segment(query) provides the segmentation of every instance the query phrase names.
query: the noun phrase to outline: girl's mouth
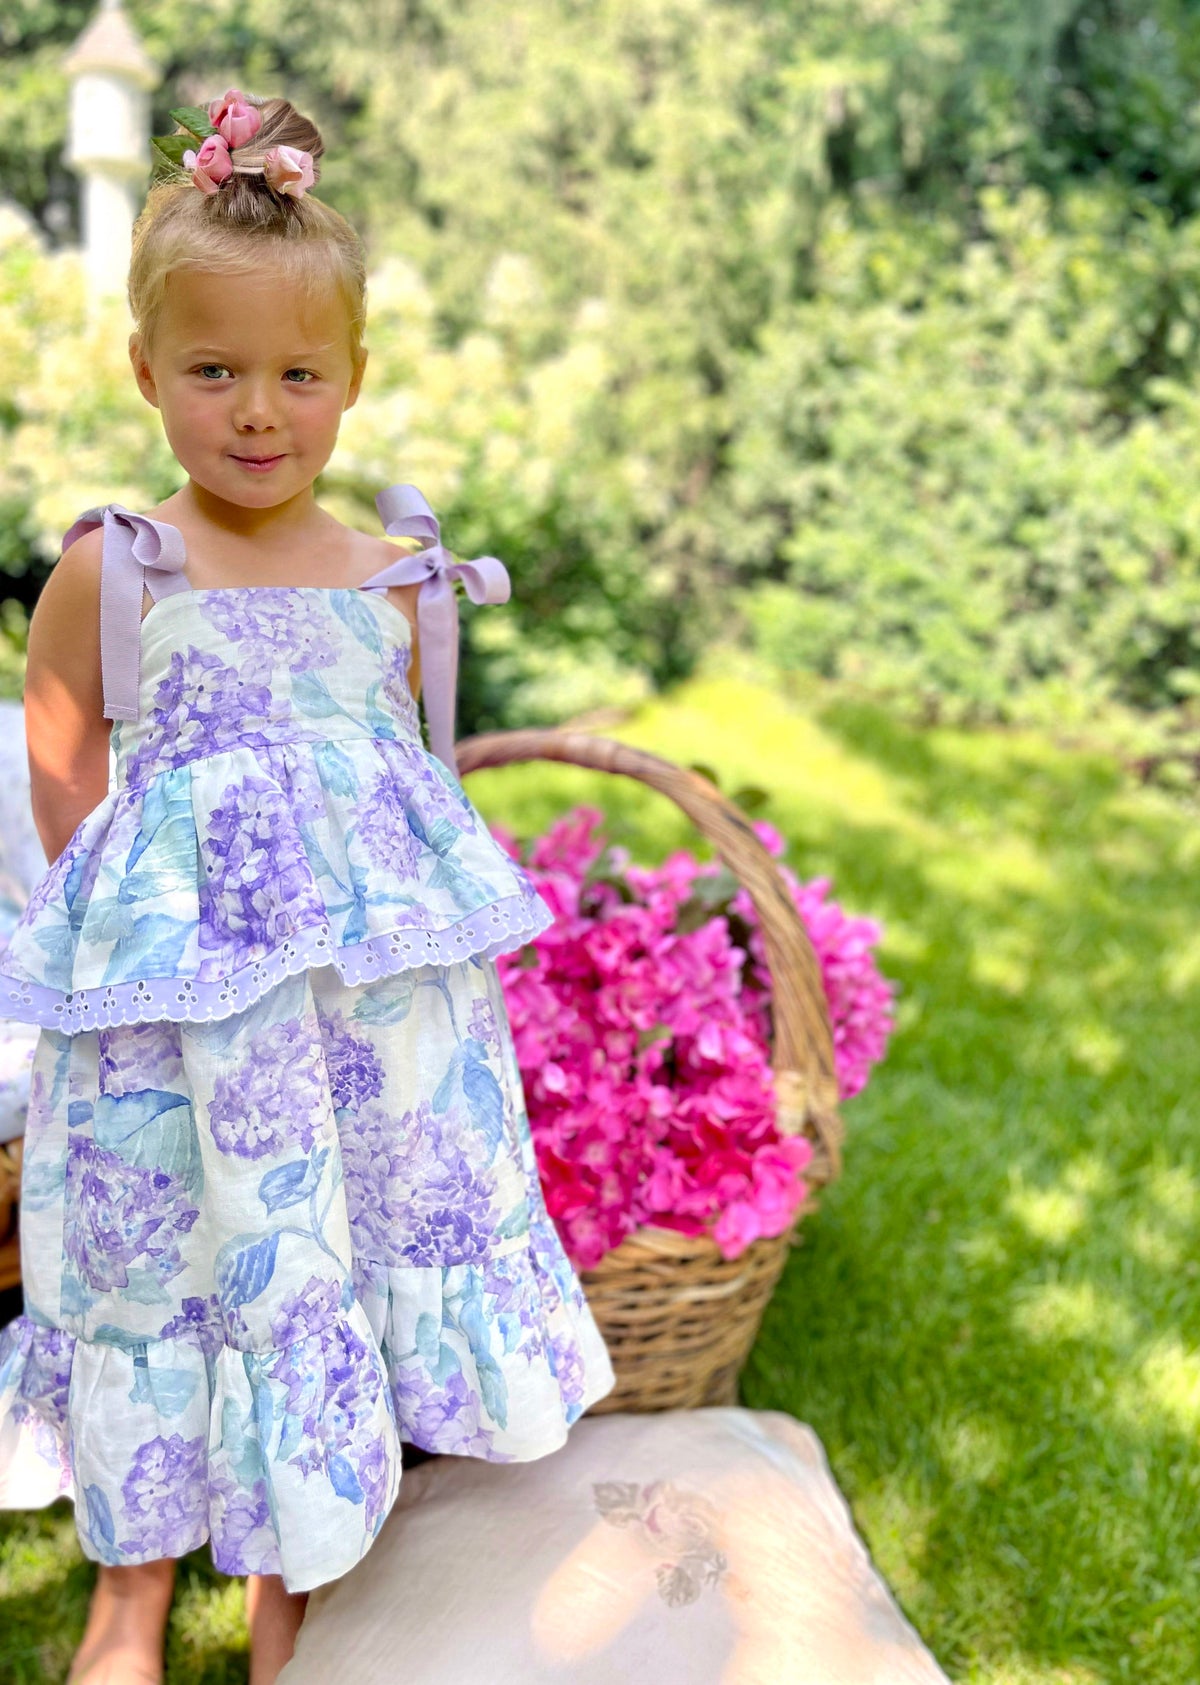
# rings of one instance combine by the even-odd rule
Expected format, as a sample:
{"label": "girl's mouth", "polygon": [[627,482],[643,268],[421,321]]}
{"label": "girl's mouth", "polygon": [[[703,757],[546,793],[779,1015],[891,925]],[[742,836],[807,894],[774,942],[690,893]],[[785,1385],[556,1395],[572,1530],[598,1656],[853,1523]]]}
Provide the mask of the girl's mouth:
{"label": "girl's mouth", "polygon": [[269,471],[284,459],[284,453],[274,455],[257,457],[232,455],[232,460],[252,472],[260,473]]}

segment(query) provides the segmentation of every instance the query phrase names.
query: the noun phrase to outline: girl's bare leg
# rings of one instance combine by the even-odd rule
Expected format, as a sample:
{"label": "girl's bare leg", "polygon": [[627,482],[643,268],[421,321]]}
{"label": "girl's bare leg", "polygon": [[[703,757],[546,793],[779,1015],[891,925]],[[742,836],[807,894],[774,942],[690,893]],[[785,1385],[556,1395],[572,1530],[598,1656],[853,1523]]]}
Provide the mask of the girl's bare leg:
{"label": "girl's bare leg", "polygon": [[99,1567],[84,1637],[68,1675],[68,1685],[160,1685],[164,1675],[163,1644],[175,1579],[175,1560],[168,1559],[135,1566]]}
{"label": "girl's bare leg", "polygon": [[246,1612],[251,1641],[250,1685],[273,1685],[283,1667],[292,1656],[296,1638],[307,1605],[307,1593],[290,1594],[284,1588],[282,1578],[277,1575],[249,1575],[246,1584]]}

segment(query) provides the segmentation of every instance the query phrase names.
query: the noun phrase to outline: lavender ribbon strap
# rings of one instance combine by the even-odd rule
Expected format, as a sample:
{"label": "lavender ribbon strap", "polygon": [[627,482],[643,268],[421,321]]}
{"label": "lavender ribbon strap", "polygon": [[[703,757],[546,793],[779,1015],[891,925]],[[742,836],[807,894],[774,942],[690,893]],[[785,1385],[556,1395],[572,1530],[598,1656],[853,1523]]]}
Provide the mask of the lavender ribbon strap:
{"label": "lavender ribbon strap", "polygon": [[86,533],[103,525],[100,607],[101,660],[104,701],[103,717],[112,720],[137,720],[139,713],[141,639],[140,634],[143,583],[156,600],[166,590],[188,588],[182,573],[187,557],[182,535],[177,528],[112,504],[87,510],[70,528],[62,541],[64,550]]}
{"label": "lavender ribbon strap", "polygon": [[403,484],[386,488],[375,499],[387,535],[413,537],[425,542],[423,550],[392,563],[370,588],[378,590],[392,585],[422,582],[417,601],[417,626],[426,718],[431,751],[457,776],[454,748],[459,631],[458,609],[454,581],[461,580],[473,604],[502,603],[510,598],[511,582],[505,565],[492,555],[458,562],[441,544],[439,524],[425,498],[415,486]]}

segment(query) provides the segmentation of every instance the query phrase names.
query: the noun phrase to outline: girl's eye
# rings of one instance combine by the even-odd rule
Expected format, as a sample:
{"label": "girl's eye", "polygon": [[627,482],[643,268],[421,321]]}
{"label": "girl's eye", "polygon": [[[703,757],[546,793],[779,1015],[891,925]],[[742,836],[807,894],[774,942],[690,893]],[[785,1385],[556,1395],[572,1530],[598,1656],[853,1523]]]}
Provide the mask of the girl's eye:
{"label": "girl's eye", "polygon": [[210,364],[201,366],[197,371],[203,379],[208,379],[211,377],[219,377],[229,372],[223,365]]}
{"label": "girl's eye", "polygon": [[[309,383],[316,378],[311,371],[297,368],[286,371],[285,378],[295,384],[305,384]],[[298,380],[292,381],[292,376],[300,376]]]}

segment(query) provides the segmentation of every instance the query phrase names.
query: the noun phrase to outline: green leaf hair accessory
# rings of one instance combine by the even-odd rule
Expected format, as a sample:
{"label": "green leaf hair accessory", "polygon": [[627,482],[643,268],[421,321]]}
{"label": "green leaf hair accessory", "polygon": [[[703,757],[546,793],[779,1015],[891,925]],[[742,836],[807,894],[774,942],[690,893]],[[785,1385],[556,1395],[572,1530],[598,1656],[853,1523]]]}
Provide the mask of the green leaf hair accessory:
{"label": "green leaf hair accessory", "polygon": [[224,96],[211,102],[207,109],[187,106],[172,109],[170,114],[182,132],[152,137],[156,175],[171,173],[180,168],[190,172],[194,186],[207,194],[215,193],[234,174],[233,149],[246,145],[258,132],[262,124],[262,112],[237,89],[228,89]]}

